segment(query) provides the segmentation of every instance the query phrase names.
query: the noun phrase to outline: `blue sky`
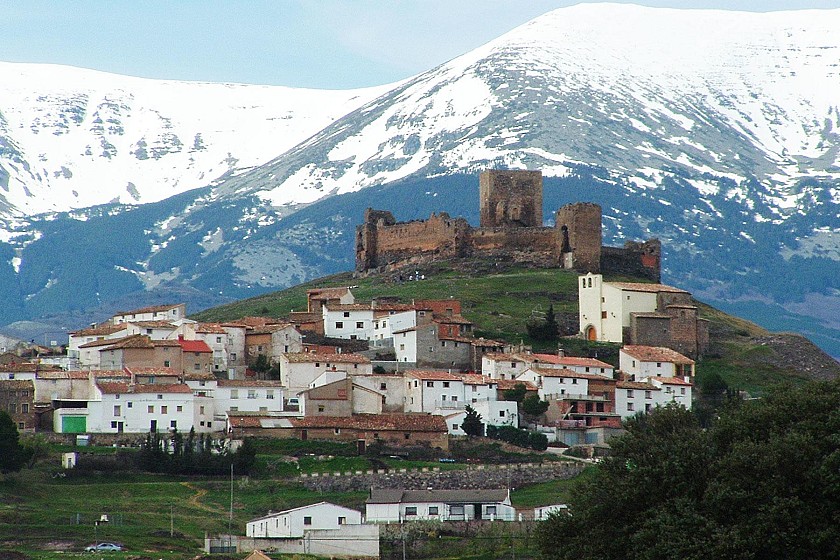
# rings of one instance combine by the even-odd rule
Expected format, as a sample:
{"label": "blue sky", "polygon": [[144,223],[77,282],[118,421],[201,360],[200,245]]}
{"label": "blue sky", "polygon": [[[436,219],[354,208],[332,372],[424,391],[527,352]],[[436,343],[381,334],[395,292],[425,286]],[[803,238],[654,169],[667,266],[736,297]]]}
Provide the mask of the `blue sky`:
{"label": "blue sky", "polygon": [[[11,62],[38,62],[63,64],[143,77],[174,79],[235,82],[321,88],[352,88],[388,83],[419,73],[472,49],[545,12],[580,2],[565,0],[189,0],[166,1],[160,0],[8,0],[0,13],[0,60]],[[654,6],[726,9],[756,11],[840,7],[840,0],[636,0],[638,4]]]}

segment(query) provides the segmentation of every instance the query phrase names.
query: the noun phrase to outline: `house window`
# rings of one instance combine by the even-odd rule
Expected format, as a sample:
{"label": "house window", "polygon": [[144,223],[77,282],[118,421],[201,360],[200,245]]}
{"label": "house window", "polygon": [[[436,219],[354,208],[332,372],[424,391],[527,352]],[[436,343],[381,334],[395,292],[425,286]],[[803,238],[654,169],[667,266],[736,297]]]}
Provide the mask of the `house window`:
{"label": "house window", "polygon": [[403,351],[405,350],[405,346],[404,344],[400,344],[400,350]]}
{"label": "house window", "polygon": [[267,390],[266,393],[266,399],[274,400],[274,391],[272,390]]}
{"label": "house window", "polygon": [[445,388],[449,388],[450,386],[450,382],[446,381],[443,382],[443,387]]}
{"label": "house window", "polygon": [[652,394],[651,391],[645,391],[645,399],[650,399],[652,398]]}
{"label": "house window", "polygon": [[428,513],[430,515],[438,515],[439,511],[439,507],[437,506],[429,506]]}
{"label": "house window", "polygon": [[627,394],[627,398],[633,398],[634,396],[634,392],[632,389],[628,389],[627,391],[626,389]]}
{"label": "house window", "polygon": [[339,321],[335,323],[335,328],[338,329],[343,329],[343,322]]}
{"label": "house window", "polygon": [[177,429],[177,420],[171,420],[170,424],[170,428],[175,429]]}
{"label": "house window", "polygon": [[386,383],[380,383],[380,390],[386,390],[387,388],[387,387]]}
{"label": "house window", "polygon": [[205,407],[202,405],[199,410],[200,415],[204,415],[205,413]]}
{"label": "house window", "polygon": [[588,279],[588,287],[592,288],[592,278],[588,278],[587,281]]}
{"label": "house window", "polygon": [[497,511],[497,510],[496,506],[486,506],[485,514],[490,515],[496,515]]}
{"label": "house window", "polygon": [[236,359],[236,353],[231,353],[230,355],[230,359],[231,361],[235,361]]}
{"label": "house window", "polygon": [[325,411],[325,406],[323,405],[318,405],[318,412],[320,413]]}
{"label": "house window", "polygon": [[162,400],[163,399],[163,395],[162,394],[158,394],[157,397],[158,400]]}
{"label": "house window", "polygon": [[500,410],[499,413],[499,417],[505,417],[505,410]]}
{"label": "house window", "polygon": [[450,507],[450,514],[453,516],[464,515],[464,506],[456,506],[454,505]]}
{"label": "house window", "polygon": [[430,388],[435,386],[433,381],[427,381],[426,384],[426,386]]}
{"label": "house window", "polygon": [[112,421],[111,424],[110,423],[112,429],[116,429],[118,427],[118,423],[116,421]]}
{"label": "house window", "polygon": [[656,366],[657,368],[661,368],[661,362],[657,362]]}
{"label": "house window", "polygon": [[634,403],[627,403],[627,410],[632,412],[633,410],[634,412]]}
{"label": "house window", "polygon": [[319,368],[320,367],[320,363],[318,362],[316,362],[315,365],[316,368]]}
{"label": "house window", "polygon": [[682,388],[680,388],[681,395],[685,395],[686,394],[686,390],[683,386]]}
{"label": "house window", "polygon": [[230,398],[233,399],[237,399],[239,398],[238,391],[237,389],[232,389],[230,393]]}
{"label": "house window", "polygon": [[259,407],[259,412],[266,412],[268,411],[267,407]]}
{"label": "house window", "polygon": [[577,378],[573,378],[572,380],[572,384],[577,384],[577,380],[578,382]]}
{"label": "house window", "polygon": [[306,525],[312,525],[312,517],[310,516],[305,516],[303,520],[303,524]]}
{"label": "house window", "polygon": [[459,425],[457,423],[452,425],[452,429],[455,430],[459,429]]}
{"label": "house window", "polygon": [[257,398],[256,391],[254,390],[249,389],[247,394],[247,398],[249,399],[253,399]]}
{"label": "house window", "polygon": [[458,401],[458,399],[457,395],[453,395],[451,398],[452,401],[454,402]]}
{"label": "house window", "polygon": [[409,506],[405,508],[405,515],[408,516],[416,516],[417,514],[417,507],[415,506]]}
{"label": "house window", "polygon": [[350,317],[350,312],[346,311],[344,312],[343,313],[343,317],[348,318]]}
{"label": "house window", "polygon": [[199,371],[200,369],[200,363],[194,363],[194,369],[195,371]]}
{"label": "house window", "polygon": [[356,324],[356,328],[359,329],[363,329],[364,327],[364,323],[360,321],[357,321]]}
{"label": "house window", "polygon": [[152,405],[148,405],[147,409],[147,413],[151,414],[154,413],[154,406]]}
{"label": "house window", "polygon": [[164,367],[171,367],[171,362],[169,360],[165,360],[164,363]]}
{"label": "house window", "polygon": [[446,342],[447,341],[443,340],[441,342],[441,347],[445,347],[446,346]]}
{"label": "house window", "polygon": [[603,319],[607,319],[607,311],[602,311],[601,314],[601,318]]}
{"label": "house window", "polygon": [[21,413],[25,414],[29,413],[29,404],[27,403],[22,403],[21,406]]}
{"label": "house window", "polygon": [[341,432],[340,428],[334,428],[334,433],[337,435],[341,433]]}
{"label": "house window", "polygon": [[161,406],[161,414],[168,414],[168,406]]}
{"label": "house window", "polygon": [[342,525],[346,524],[346,517],[338,517],[338,525]]}
{"label": "house window", "polygon": [[133,407],[133,403],[132,402],[128,402],[127,404],[127,408],[131,408]]}
{"label": "house window", "polygon": [[179,412],[183,412],[183,406],[181,405],[177,405],[176,407],[176,411]]}
{"label": "house window", "polygon": [[650,404],[645,404],[645,412],[650,412],[652,405]]}
{"label": "house window", "polygon": [[404,438],[405,440],[409,440],[410,438],[410,433],[404,433]]}
{"label": "house window", "polygon": [[121,414],[121,406],[117,405],[113,406],[113,415],[116,416],[120,416]]}
{"label": "house window", "polygon": [[232,412],[238,412],[238,407],[232,406],[231,406],[229,410]]}

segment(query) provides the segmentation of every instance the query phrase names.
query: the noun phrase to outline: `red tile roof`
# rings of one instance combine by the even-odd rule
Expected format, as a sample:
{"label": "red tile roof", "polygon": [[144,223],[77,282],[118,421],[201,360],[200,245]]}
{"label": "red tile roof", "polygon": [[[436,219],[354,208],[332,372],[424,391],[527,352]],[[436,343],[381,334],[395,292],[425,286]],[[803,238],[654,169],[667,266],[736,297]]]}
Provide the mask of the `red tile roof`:
{"label": "red tile roof", "polygon": [[557,369],[532,367],[531,369],[535,371],[544,377],[569,378],[573,378],[594,380],[606,382],[613,382],[613,379],[602,375],[583,373],[579,373],[565,368]]}
{"label": "red tile roof", "polygon": [[404,375],[422,380],[458,381],[462,381],[462,378],[449,372],[430,370],[407,370]]}
{"label": "red tile roof", "polygon": [[161,367],[134,367],[125,369],[135,375],[149,376],[152,375],[162,377],[178,377],[182,374],[177,370],[173,368]]}
{"label": "red tile roof", "polygon": [[329,288],[321,288],[311,289],[306,292],[309,299],[317,299],[321,300],[328,299],[339,299],[350,292],[350,287],[333,287]]}
{"label": "red tile roof", "polygon": [[124,330],[128,327],[124,324],[117,325],[110,323],[102,324],[70,332],[69,335],[76,337],[107,335],[123,330]]}
{"label": "red tile roof", "polygon": [[661,347],[634,345],[625,345],[620,351],[643,362],[667,362],[677,364],[694,364],[695,362],[689,358],[669,348]]}
{"label": "red tile roof", "polygon": [[620,282],[608,282],[605,284],[629,291],[655,293],[665,292],[672,293],[690,293],[682,289],[667,285],[654,283],[642,283]]}
{"label": "red tile roof", "polygon": [[479,374],[457,374],[461,379],[465,385],[481,385],[496,384],[498,380],[494,380],[487,376]]}
{"label": "red tile roof", "polygon": [[171,330],[175,330],[177,326],[168,321],[156,320],[150,320],[146,321],[127,321],[131,324],[143,328],[164,329]]}
{"label": "red tile roof", "polygon": [[277,388],[283,388],[283,387],[280,381],[257,380],[235,379],[220,379],[218,382],[218,387],[254,387]]}
{"label": "red tile roof", "polygon": [[294,418],[290,420],[293,426],[300,428],[341,428],[374,431],[401,431],[444,432],[448,431],[444,417],[438,415],[420,414],[357,414],[350,417],[333,417],[329,416]]}
{"label": "red tile roof", "polygon": [[122,316],[132,314],[141,314],[159,312],[164,311],[168,311],[181,306],[182,304],[173,304],[169,305],[164,305],[150,306],[133,310],[127,311],[119,311],[113,315],[117,316]]}
{"label": "red tile roof", "polygon": [[343,364],[347,363],[356,364],[370,364],[370,359],[362,355],[350,353],[332,354],[321,354],[301,352],[299,353],[286,353],[281,355],[291,363],[310,363],[323,362],[331,364]]}
{"label": "red tile roof", "polygon": [[533,362],[541,362],[559,365],[577,367],[586,367],[607,368],[612,369],[615,367],[598,359],[590,358],[567,356],[560,356],[553,354],[532,354]]}
{"label": "red tile roof", "polygon": [[207,334],[226,334],[227,332],[222,326],[221,324],[215,323],[200,323],[196,326],[195,331],[196,333]]}
{"label": "red tile roof", "polygon": [[625,389],[653,390],[659,390],[659,388],[650,383],[645,382],[625,381],[618,381],[616,384],[616,388]]}
{"label": "red tile roof", "polygon": [[130,393],[137,394],[153,394],[158,393],[162,394],[166,393],[169,394],[173,393],[180,394],[192,394],[192,389],[184,384],[137,384],[131,385],[127,383],[115,382],[98,382],[97,385],[103,393],[110,394],[126,394]]}
{"label": "red tile roof", "polygon": [[517,384],[523,384],[528,391],[537,391],[538,387],[529,381],[518,380],[514,379],[497,379],[496,381],[498,390],[510,390],[515,388]]}
{"label": "red tile roof", "polygon": [[647,379],[651,381],[656,381],[663,384],[668,385],[692,386],[692,383],[678,377],[651,377]]}
{"label": "red tile roof", "polygon": [[182,351],[186,352],[201,353],[212,353],[212,349],[208,346],[206,342],[202,340],[192,340],[180,339],[176,342],[181,346]]}

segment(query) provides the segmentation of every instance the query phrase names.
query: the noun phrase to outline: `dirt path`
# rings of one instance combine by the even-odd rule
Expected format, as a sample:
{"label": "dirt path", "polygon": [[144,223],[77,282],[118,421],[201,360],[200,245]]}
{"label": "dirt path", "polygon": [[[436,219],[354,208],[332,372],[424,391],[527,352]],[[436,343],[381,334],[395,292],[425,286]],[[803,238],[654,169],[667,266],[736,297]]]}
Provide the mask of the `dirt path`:
{"label": "dirt path", "polygon": [[190,505],[195,508],[210,513],[218,513],[222,512],[220,509],[212,507],[201,502],[202,498],[209,492],[206,489],[198,488],[189,482],[183,482],[180,484],[196,493],[187,500]]}

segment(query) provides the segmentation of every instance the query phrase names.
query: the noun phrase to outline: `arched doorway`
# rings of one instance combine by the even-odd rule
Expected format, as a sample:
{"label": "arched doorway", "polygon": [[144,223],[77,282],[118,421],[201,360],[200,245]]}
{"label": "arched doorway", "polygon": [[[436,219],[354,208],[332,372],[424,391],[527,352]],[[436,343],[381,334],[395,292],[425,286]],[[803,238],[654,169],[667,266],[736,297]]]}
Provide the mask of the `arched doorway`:
{"label": "arched doorway", "polygon": [[589,325],[585,331],[586,339],[589,341],[597,341],[597,332],[595,328],[596,327]]}

